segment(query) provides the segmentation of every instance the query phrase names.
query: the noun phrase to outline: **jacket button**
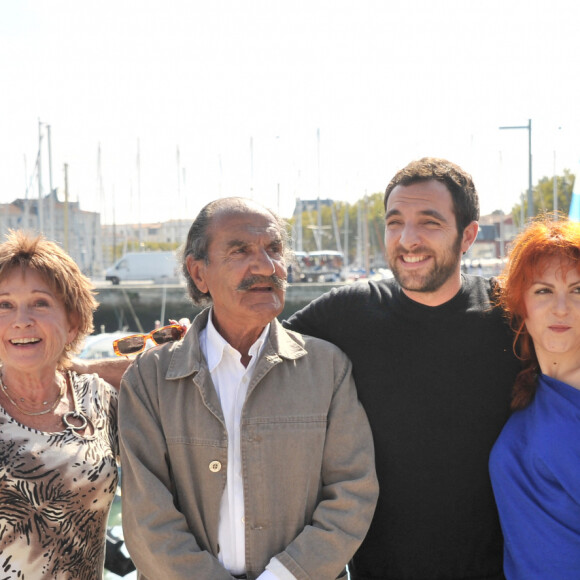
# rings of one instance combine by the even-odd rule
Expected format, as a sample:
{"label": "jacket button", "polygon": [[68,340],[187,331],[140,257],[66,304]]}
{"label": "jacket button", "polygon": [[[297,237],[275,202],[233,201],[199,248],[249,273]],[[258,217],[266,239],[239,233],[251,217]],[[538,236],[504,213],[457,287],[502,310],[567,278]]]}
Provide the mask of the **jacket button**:
{"label": "jacket button", "polygon": [[209,465],[209,470],[214,473],[216,473],[220,471],[222,467],[221,462],[216,460],[217,461],[212,461]]}

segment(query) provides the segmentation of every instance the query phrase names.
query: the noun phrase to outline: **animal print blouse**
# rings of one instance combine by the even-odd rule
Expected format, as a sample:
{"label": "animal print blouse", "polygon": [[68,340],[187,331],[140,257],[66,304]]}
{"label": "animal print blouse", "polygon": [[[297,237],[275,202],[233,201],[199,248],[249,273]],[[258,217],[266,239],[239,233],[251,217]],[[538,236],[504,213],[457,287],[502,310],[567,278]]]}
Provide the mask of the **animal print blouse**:
{"label": "animal print blouse", "polygon": [[45,579],[72,580],[101,580],[103,573],[106,525],[118,478],[116,458],[118,454],[117,417],[117,391],[94,375],[78,375],[71,373],[71,380],[79,409],[95,427],[93,435],[85,437],[68,428],[64,432],[50,433],[43,432],[18,424],[0,405],[0,579],[36,580]]}

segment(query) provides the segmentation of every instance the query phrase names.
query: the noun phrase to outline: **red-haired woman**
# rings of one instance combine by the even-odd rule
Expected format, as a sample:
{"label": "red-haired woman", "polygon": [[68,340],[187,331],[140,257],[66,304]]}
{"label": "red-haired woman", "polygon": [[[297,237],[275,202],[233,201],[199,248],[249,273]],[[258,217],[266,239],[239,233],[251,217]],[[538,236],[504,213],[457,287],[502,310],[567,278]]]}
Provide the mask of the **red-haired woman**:
{"label": "red-haired woman", "polygon": [[517,237],[511,250],[508,265],[502,278],[500,301],[510,319],[516,337],[514,345],[523,361],[523,368],[516,380],[512,405],[515,411],[504,428],[491,453],[490,472],[504,536],[504,569],[507,579],[544,580],[549,578],[568,580],[580,578],[580,224],[567,221],[551,221],[544,219],[533,223]]}

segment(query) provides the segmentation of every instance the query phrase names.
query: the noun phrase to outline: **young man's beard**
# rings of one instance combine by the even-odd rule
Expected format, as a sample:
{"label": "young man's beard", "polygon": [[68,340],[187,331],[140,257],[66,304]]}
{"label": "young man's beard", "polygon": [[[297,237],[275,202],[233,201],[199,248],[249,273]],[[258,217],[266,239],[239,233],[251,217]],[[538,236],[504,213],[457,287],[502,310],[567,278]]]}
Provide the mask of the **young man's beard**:
{"label": "young man's beard", "polygon": [[[433,259],[433,264],[429,271],[422,274],[404,271],[399,267],[399,263],[397,259],[389,260],[392,273],[399,284],[402,288],[409,291],[430,293],[438,290],[455,272],[462,256],[461,250],[462,236],[458,234],[455,241],[450,249],[446,250],[443,256],[437,256],[427,252]],[[395,255],[400,255],[405,253],[396,248]],[[422,253],[420,249],[413,253],[419,255]]]}

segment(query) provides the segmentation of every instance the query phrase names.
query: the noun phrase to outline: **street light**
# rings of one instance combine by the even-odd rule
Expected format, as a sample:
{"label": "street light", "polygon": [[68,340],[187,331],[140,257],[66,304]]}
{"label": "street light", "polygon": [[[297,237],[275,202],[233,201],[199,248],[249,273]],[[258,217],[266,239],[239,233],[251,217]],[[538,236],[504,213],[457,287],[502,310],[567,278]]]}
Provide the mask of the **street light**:
{"label": "street light", "polygon": [[[529,160],[529,169],[528,173],[529,181],[528,187],[527,206],[527,217],[532,219],[533,215],[533,204],[532,181],[532,145],[531,147],[532,139],[532,122],[530,118],[528,121],[528,125],[522,126],[500,126],[499,129],[501,130],[512,129],[524,129],[528,130],[528,138]],[[522,225],[523,228],[523,222]]]}

